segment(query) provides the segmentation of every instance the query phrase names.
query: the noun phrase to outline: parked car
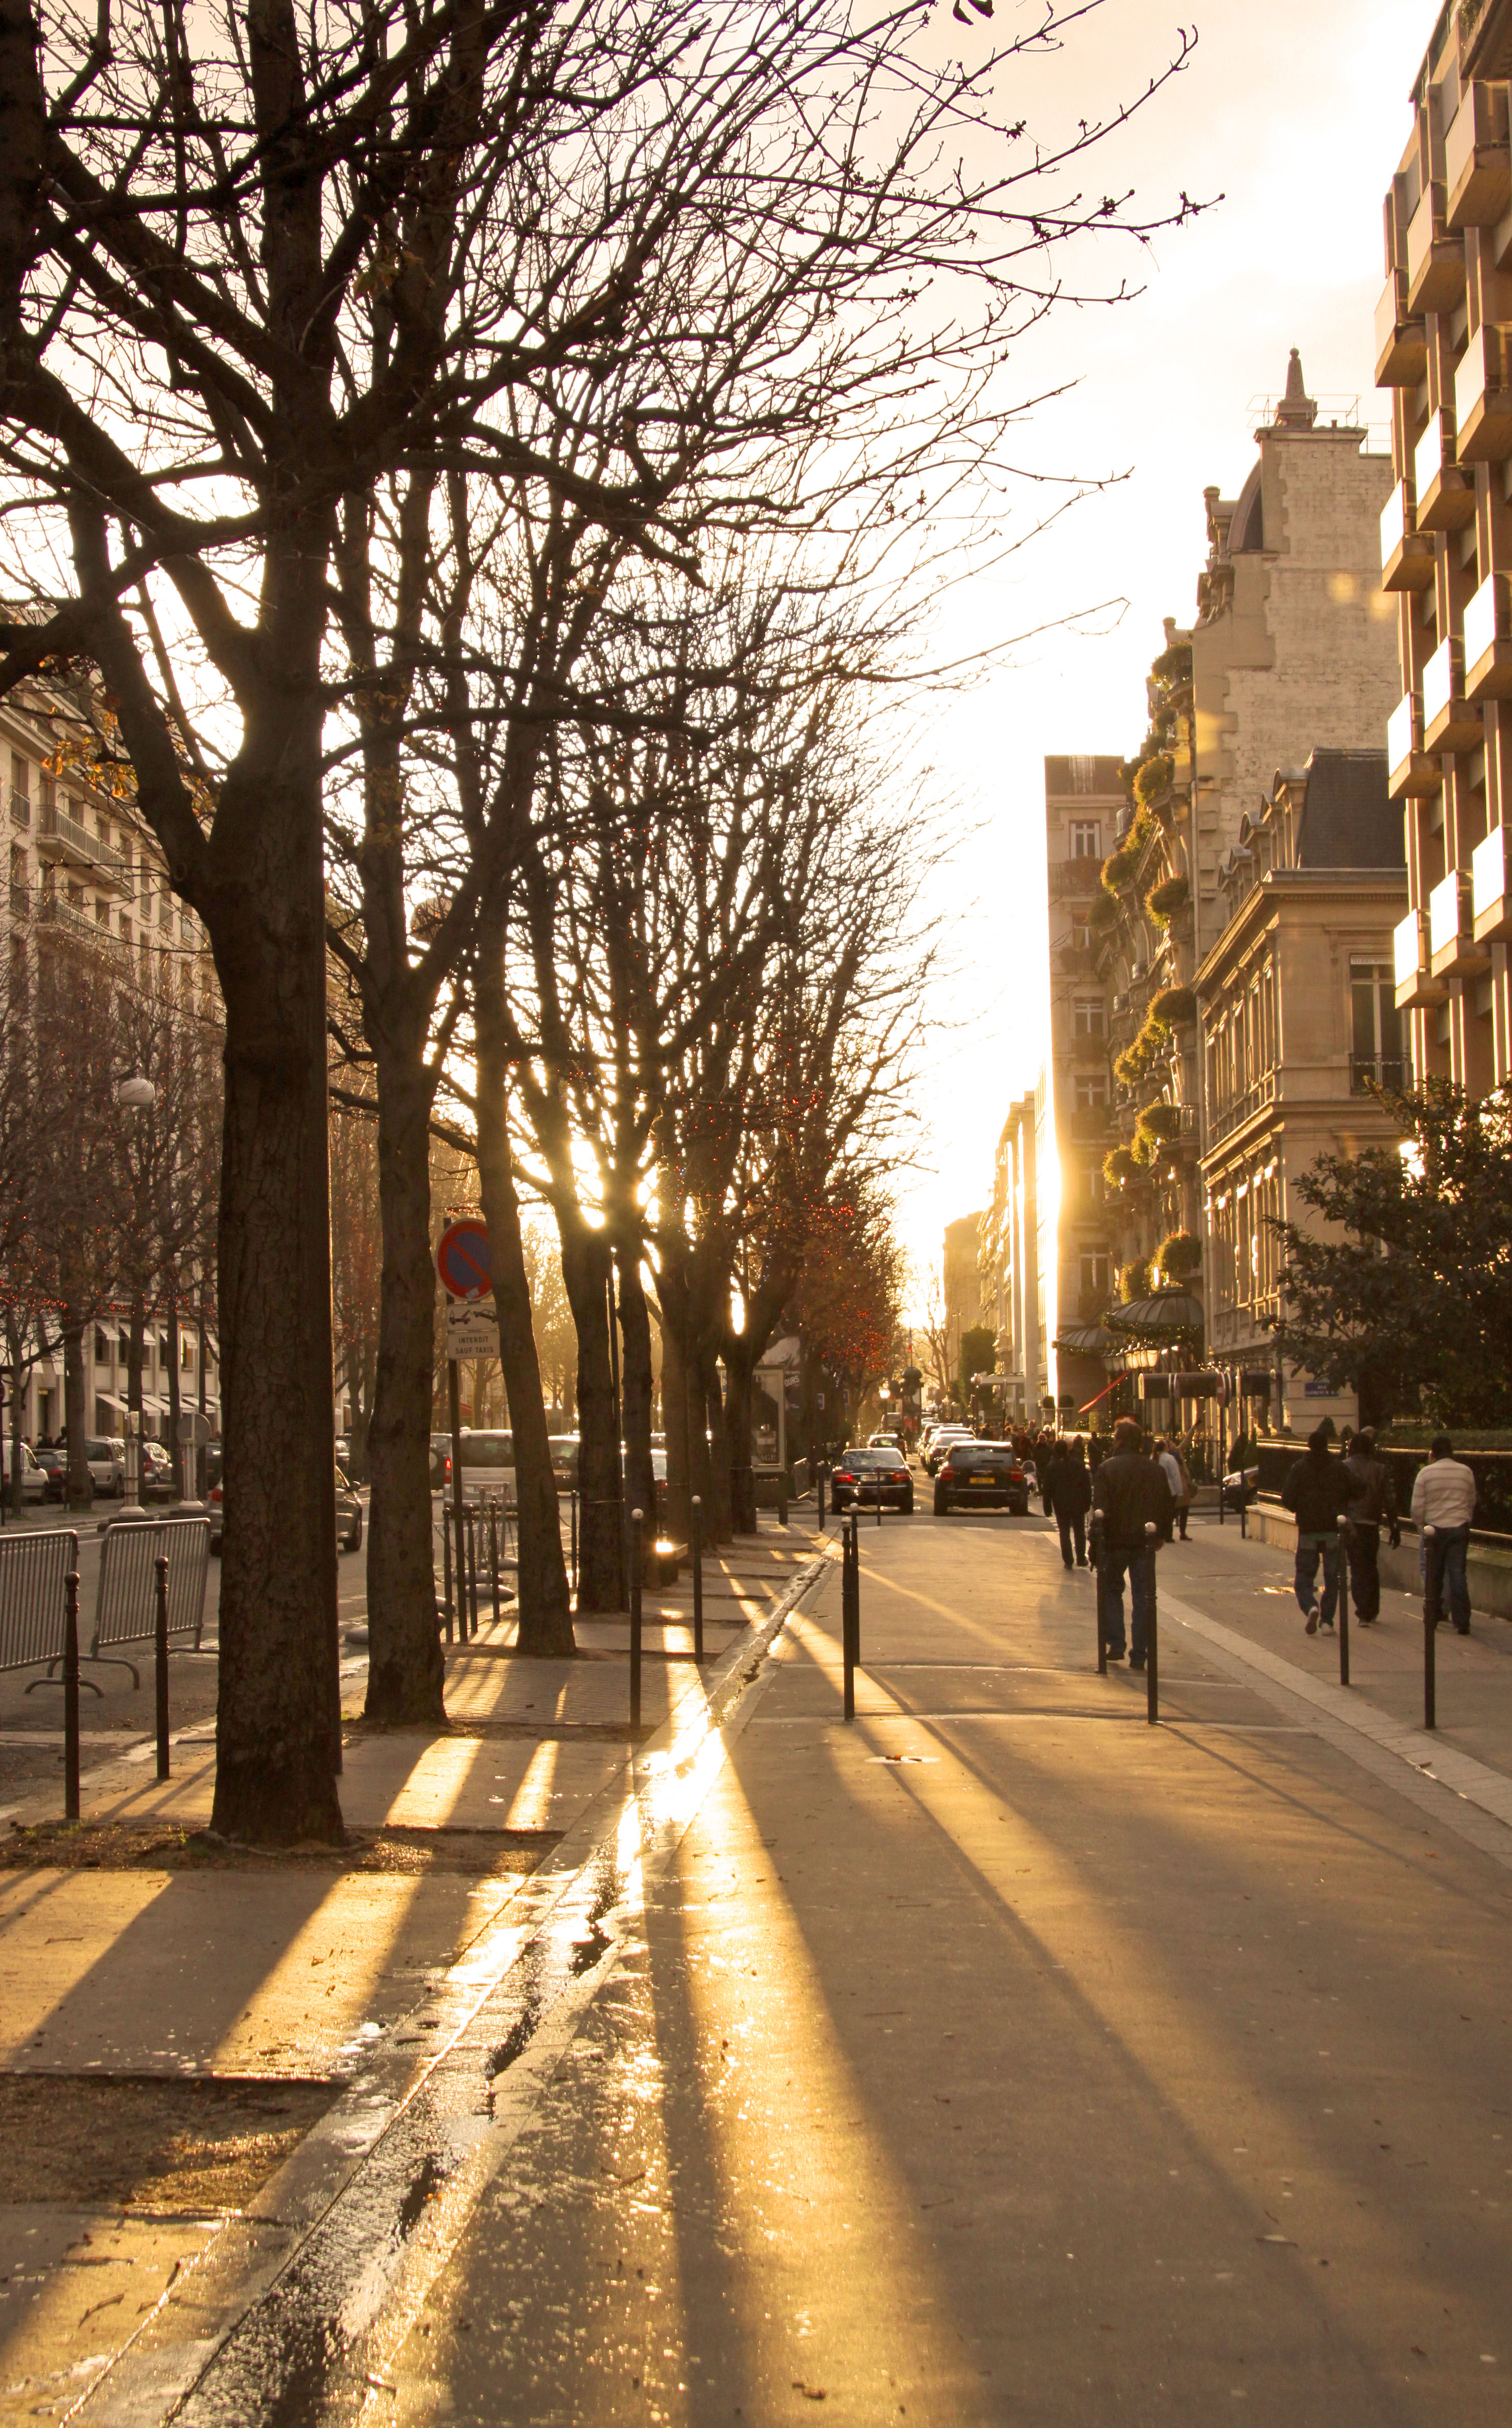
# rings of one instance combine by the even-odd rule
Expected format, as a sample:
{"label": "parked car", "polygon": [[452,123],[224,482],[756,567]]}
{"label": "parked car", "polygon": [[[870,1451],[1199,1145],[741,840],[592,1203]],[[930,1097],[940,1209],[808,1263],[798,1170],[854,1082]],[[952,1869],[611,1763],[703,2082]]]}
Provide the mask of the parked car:
{"label": "parked car", "polygon": [[886,1430],[874,1434],[869,1437],[867,1446],[870,1448],[892,1448],[902,1451],[906,1447],[902,1431],[892,1430]]}
{"label": "parked car", "polygon": [[430,1438],[430,1473],[431,1489],[444,1491],[449,1486],[451,1472],[451,1435],[446,1433],[432,1433]]}
{"label": "parked car", "polygon": [[140,1493],[143,1503],[150,1500],[168,1501],[172,1498],[174,1485],[172,1460],[169,1449],[160,1441],[144,1439],[141,1444]]}
{"label": "parked car", "polygon": [[[47,1479],[29,1445],[23,1441],[20,1446],[20,1469],[24,1502],[40,1502],[46,1496]],[[8,1504],[13,1473],[11,1439],[8,1432],[3,1438],[3,1479],[6,1500]]]}
{"label": "parked car", "polygon": [[847,1452],[836,1464],[831,1474],[832,1504],[837,1513],[848,1505],[894,1506],[910,1515],[914,1508],[914,1480],[903,1455],[895,1448],[880,1448],[870,1445]]}
{"label": "parked car", "polygon": [[560,1489],[573,1490],[577,1487],[579,1437],[577,1434],[549,1436],[549,1446],[554,1472]]}
{"label": "parked car", "polygon": [[96,1493],[123,1497],[125,1486],[125,1450],[123,1437],[88,1437],[85,1445],[86,1458]]}
{"label": "parked car", "polygon": [[951,1446],[959,1442],[968,1442],[974,1439],[972,1428],[959,1423],[951,1423],[938,1427],[932,1436],[923,1463],[927,1472],[934,1476],[937,1475]]}
{"label": "parked car", "polygon": [[[361,1548],[363,1537],[363,1512],[361,1501],[340,1467],[335,1467],[336,1515],[338,1550],[351,1553]],[[217,1478],[206,1493],[210,1529],[209,1550],[214,1554],[221,1553],[223,1530],[223,1502],[221,1480],[218,1469]]]}
{"label": "parked car", "polygon": [[950,1444],[935,1480],[934,1513],[941,1517],[961,1506],[1006,1506],[1013,1515],[1028,1516],[1030,1486],[1028,1474],[1009,1444],[967,1439]]}
{"label": "parked car", "polygon": [[66,1497],[67,1472],[67,1461],[66,1452],[51,1446],[40,1449],[35,1454],[37,1462],[45,1478],[45,1500],[61,1502]]}

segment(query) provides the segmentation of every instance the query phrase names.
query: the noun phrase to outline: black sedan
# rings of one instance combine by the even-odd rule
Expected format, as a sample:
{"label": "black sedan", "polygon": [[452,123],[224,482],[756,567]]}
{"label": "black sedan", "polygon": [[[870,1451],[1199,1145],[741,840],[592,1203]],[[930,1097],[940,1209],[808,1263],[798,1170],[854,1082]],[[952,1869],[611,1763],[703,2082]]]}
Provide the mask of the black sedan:
{"label": "black sedan", "polygon": [[935,1478],[934,1514],[943,1517],[953,1509],[979,1505],[1006,1507],[1011,1514],[1025,1516],[1029,1512],[1030,1478],[1010,1445],[1000,1443],[960,1441],[951,1444]]}
{"label": "black sedan", "polygon": [[847,1505],[893,1506],[909,1515],[914,1509],[914,1480],[903,1454],[897,1450],[869,1447],[846,1452],[831,1470],[832,1504],[837,1514]]}
{"label": "black sedan", "polygon": [[38,1465],[43,1469],[46,1479],[44,1497],[46,1501],[61,1502],[66,1498],[67,1477],[67,1451],[44,1446],[35,1453]]}

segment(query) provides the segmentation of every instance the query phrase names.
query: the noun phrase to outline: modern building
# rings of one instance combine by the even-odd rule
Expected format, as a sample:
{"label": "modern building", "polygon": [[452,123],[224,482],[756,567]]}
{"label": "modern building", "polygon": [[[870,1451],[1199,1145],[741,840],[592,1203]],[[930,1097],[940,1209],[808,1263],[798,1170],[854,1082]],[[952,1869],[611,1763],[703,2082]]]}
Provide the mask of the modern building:
{"label": "modern building", "polygon": [[[129,798],[79,745],[89,740],[89,697],[33,680],[0,698],[0,757],[9,845],[8,884],[1,909],[8,1055],[51,992],[65,1004],[87,976],[106,978],[112,998],[154,993],[219,1055],[222,1022],[207,942],[196,917],[171,894],[161,851]],[[166,1437],[174,1370],[181,1410],[202,1409],[219,1433],[219,1381],[212,1295],[205,1276],[187,1268],[171,1305],[148,1308],[142,1340],[141,1398],[144,1433]],[[99,1434],[120,1435],[126,1410],[130,1307],[106,1292],[94,1295],[80,1338],[88,1424]],[[57,1435],[65,1421],[62,1356],[35,1355],[40,1340],[31,1331],[20,1345],[23,1432],[31,1439]]]}
{"label": "modern building", "polygon": [[946,1226],[943,1237],[942,1289],[947,1353],[951,1374],[958,1373],[961,1344],[964,1334],[991,1319],[984,1313],[979,1260],[981,1211],[958,1218]]}
{"label": "modern building", "polygon": [[1442,9],[1412,88],[1413,129],[1385,198],[1386,283],[1376,315],[1376,382],[1391,392],[1393,487],[1382,517],[1382,584],[1398,618],[1400,694],[1388,728],[1390,796],[1406,805],[1408,909],[1395,934],[1395,1004],[1409,1016],[1413,1067],[1483,1093],[1512,1076],[1512,1023],[1507,950],[1512,929],[1512,527],[1507,506],[1512,458],[1512,177],[1506,78],[1512,71],[1512,0],[1471,0]]}
{"label": "modern building", "polygon": [[1279,1364],[1266,1321],[1279,1313],[1280,1246],[1276,1222],[1314,1228],[1317,1219],[1297,1195],[1296,1181],[1325,1150],[1349,1155],[1392,1142],[1397,1133],[1374,1089],[1400,1087],[1408,1075],[1390,960],[1390,941],[1406,894],[1401,808],[1389,799],[1385,753],[1322,749],[1297,770],[1280,772],[1249,813],[1219,872],[1225,924],[1196,971],[1206,1104],[1201,1175],[1207,1247],[1207,1356],[1237,1377],[1246,1370],[1276,1373],[1267,1421],[1304,1434],[1325,1416],[1358,1422],[1357,1402]]}

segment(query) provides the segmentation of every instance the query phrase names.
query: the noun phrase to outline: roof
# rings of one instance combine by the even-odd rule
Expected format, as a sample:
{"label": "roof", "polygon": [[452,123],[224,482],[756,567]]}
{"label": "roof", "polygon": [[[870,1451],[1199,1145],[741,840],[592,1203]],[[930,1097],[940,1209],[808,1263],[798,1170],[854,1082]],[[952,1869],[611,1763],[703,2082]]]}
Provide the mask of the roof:
{"label": "roof", "polygon": [[1304,801],[1297,835],[1296,866],[1300,869],[1406,869],[1403,805],[1390,801],[1388,788],[1388,758],[1384,751],[1321,748],[1313,750],[1307,764]]}

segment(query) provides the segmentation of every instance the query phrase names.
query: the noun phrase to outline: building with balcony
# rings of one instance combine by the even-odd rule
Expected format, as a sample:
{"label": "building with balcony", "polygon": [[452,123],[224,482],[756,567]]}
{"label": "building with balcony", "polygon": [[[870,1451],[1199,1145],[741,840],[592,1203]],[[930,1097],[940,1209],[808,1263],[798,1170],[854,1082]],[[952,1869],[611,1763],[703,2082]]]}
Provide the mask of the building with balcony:
{"label": "building with balcony", "polygon": [[962,1338],[967,1331],[992,1321],[990,1309],[984,1306],[979,1258],[983,1214],[979,1211],[957,1219],[946,1226],[943,1237],[942,1288],[947,1353],[951,1375],[958,1373]]}
{"label": "building with balcony", "polygon": [[[0,1012],[10,1026],[37,1022],[46,1002],[63,1002],[92,977],[104,977],[112,994],[152,994],[219,1051],[219,1000],[206,938],[196,917],[171,893],[162,854],[112,766],[107,773],[77,755],[81,736],[89,733],[91,700],[87,689],[63,691],[38,679],[0,698],[0,760],[9,846],[8,890],[0,908],[6,992]],[[185,1273],[176,1323],[147,1321],[141,1379],[143,1427],[153,1436],[168,1434],[171,1358],[177,1362],[180,1405],[200,1408],[219,1426],[219,1378],[214,1328],[203,1326],[198,1277]],[[87,1422],[96,1433],[120,1434],[127,1403],[126,1310],[105,1304],[81,1338]],[[62,1360],[32,1358],[22,1377],[23,1430],[33,1440],[57,1434],[65,1420]]]}
{"label": "building with balcony", "polygon": [[1329,1393],[1305,1373],[1279,1368],[1267,1322],[1279,1312],[1280,1246],[1276,1222],[1312,1228],[1317,1219],[1296,1194],[1296,1181],[1325,1150],[1351,1155],[1394,1142],[1397,1133],[1374,1089],[1400,1087],[1411,1077],[1390,955],[1390,938],[1407,895],[1402,811],[1389,796],[1384,753],[1316,749],[1303,767],[1279,773],[1249,813],[1221,868],[1224,926],[1196,971],[1206,1113],[1201,1172],[1206,1262],[1208,1357],[1234,1371],[1270,1368],[1280,1374],[1269,1419],[1303,1435],[1325,1415],[1358,1421],[1354,1395]]}
{"label": "building with balcony", "polygon": [[1404,806],[1409,900],[1393,940],[1394,1001],[1408,1024],[1415,1070],[1450,1078],[1477,1096],[1512,1077],[1512,1020],[1507,953],[1512,910],[1507,828],[1512,826],[1512,172],[1507,79],[1512,71],[1512,0],[1484,0],[1484,6],[1443,9],[1412,87],[1413,128],[1385,199],[1386,283],[1376,315],[1376,380],[1390,392],[1394,488],[1382,523],[1382,583],[1399,620],[1399,698],[1387,730],[1391,796]]}
{"label": "building with balcony", "polygon": [[1045,1091],[1042,1074],[1040,1086],[1009,1107],[995,1155],[992,1198],[978,1225],[982,1321],[996,1327],[996,1370],[1002,1379],[1001,1404],[1005,1418],[1026,1422],[1039,1407],[1049,1389],[1043,1286],[1039,1265],[1040,1231],[1036,1187],[1036,1140]]}

